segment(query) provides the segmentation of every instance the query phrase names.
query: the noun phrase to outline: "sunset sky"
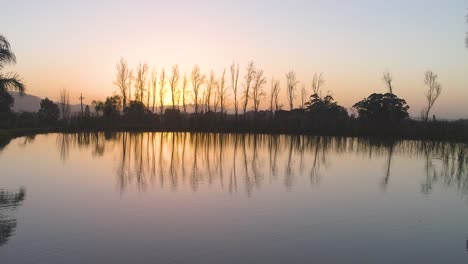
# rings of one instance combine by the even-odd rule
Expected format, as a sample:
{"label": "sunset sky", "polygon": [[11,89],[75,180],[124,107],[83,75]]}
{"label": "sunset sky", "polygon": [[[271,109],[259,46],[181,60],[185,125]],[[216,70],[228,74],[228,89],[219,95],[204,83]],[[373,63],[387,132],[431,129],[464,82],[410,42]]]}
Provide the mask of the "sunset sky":
{"label": "sunset sky", "polygon": [[[323,72],[327,82],[324,90],[331,90],[336,100],[346,108],[373,92],[384,92],[381,74],[388,69],[394,77],[396,87],[394,92],[409,102],[411,116],[417,116],[424,104],[424,72],[429,69],[438,74],[444,90],[434,109],[437,116],[448,118],[468,117],[468,50],[465,46],[466,19],[468,0],[402,0],[386,1],[382,0],[264,1],[183,1],[179,0],[165,1],[54,1],[50,0],[34,1],[15,0],[2,3],[1,33],[9,40],[19,63],[8,69],[20,73],[28,87],[28,93],[57,100],[61,88],[69,89],[73,102],[78,102],[79,93],[83,93],[87,103],[95,99],[102,99],[118,90],[113,84],[115,76],[115,65],[122,56],[134,67],[142,60],[159,71],[163,66],[167,70],[174,64],[178,64],[182,72],[189,72],[195,63],[207,74],[213,69],[218,73],[235,61],[241,64],[241,78],[248,60],[254,60],[265,72],[269,81],[272,75],[281,80],[283,99],[286,106],[285,73],[291,69],[296,71],[299,79],[309,90],[314,72]],[[269,92],[269,82],[266,87]]]}

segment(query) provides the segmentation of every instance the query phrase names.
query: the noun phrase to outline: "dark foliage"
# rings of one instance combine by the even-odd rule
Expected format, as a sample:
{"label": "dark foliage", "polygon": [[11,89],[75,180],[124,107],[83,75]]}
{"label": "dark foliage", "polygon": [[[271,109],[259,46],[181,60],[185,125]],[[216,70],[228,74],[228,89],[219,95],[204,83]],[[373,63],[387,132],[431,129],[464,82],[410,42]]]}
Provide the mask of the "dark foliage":
{"label": "dark foliage", "polygon": [[44,124],[49,125],[57,123],[60,113],[58,105],[56,104],[52,101],[47,98],[46,98],[42,100],[40,104],[40,108],[38,113],[39,119],[43,125]]}
{"label": "dark foliage", "polygon": [[8,92],[0,90],[0,112],[3,113],[10,112],[11,108],[12,107],[14,103],[14,99]]}
{"label": "dark foliage", "polygon": [[104,103],[103,110],[104,117],[108,119],[116,119],[119,115],[120,117],[120,112],[121,100],[120,96],[116,95],[109,97],[107,97]]}
{"label": "dark foliage", "polygon": [[401,99],[392,93],[380,94],[375,93],[370,95],[370,96],[355,104],[352,106],[359,112],[359,119],[366,120],[378,123],[393,123],[398,122],[409,117],[408,111],[409,107],[404,99]]}
{"label": "dark foliage", "polygon": [[347,118],[348,114],[345,108],[341,106],[334,102],[334,98],[330,95],[328,95],[322,98],[317,94],[313,94],[310,98],[309,102],[306,103],[306,111],[313,117],[317,119],[323,119],[328,120],[337,119],[341,120]]}

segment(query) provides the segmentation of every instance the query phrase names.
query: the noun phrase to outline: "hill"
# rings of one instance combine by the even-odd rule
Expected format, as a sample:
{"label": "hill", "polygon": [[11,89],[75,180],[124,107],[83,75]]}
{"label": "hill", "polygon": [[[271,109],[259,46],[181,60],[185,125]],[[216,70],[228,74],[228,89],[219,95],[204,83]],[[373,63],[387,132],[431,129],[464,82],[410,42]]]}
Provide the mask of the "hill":
{"label": "hill", "polygon": [[[14,104],[12,108],[13,112],[37,112],[40,108],[40,103],[43,98],[36,96],[28,94],[23,94],[25,95],[21,96],[16,92],[10,92],[14,99]],[[81,106],[75,104],[74,106],[72,103],[71,108],[72,113],[79,112],[81,111]]]}

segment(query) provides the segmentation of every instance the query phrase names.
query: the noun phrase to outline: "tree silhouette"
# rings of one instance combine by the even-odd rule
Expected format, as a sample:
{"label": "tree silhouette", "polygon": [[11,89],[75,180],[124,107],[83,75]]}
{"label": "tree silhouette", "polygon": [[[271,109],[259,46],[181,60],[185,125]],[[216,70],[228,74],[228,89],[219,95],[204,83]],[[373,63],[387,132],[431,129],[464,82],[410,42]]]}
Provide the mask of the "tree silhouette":
{"label": "tree silhouette", "polygon": [[196,114],[199,113],[199,95],[201,87],[205,82],[206,76],[202,74],[198,65],[194,65],[191,75],[191,80],[192,84],[194,108]]}
{"label": "tree silhouette", "polygon": [[305,103],[307,112],[313,115],[314,117],[323,119],[324,120],[336,120],[342,119],[348,117],[346,109],[334,102],[334,98],[330,95],[328,95],[322,98],[317,94],[313,94],[310,98],[309,102]]}
{"label": "tree silhouette", "polygon": [[[53,124],[57,122],[59,118],[60,113],[58,105],[53,102],[47,98],[44,99],[40,101],[40,108],[38,112],[38,115],[41,122],[45,124]],[[89,111],[89,106],[88,109]]]}
{"label": "tree silhouette", "polygon": [[312,84],[312,92],[320,97],[322,97],[322,87],[324,86],[325,82],[325,80],[323,76],[323,73],[317,74],[318,73],[314,73]]}
{"label": "tree silhouette", "polygon": [[172,71],[171,75],[169,79],[169,84],[171,91],[172,104],[172,108],[175,109],[177,99],[176,99],[178,96],[178,91],[179,74],[180,76],[179,72],[178,65],[174,65],[172,69]]}
{"label": "tree silhouette", "polygon": [[383,73],[383,75],[382,79],[388,91],[388,93],[393,93],[393,87],[394,89],[392,82],[393,82],[393,78],[389,72],[387,71]]}
{"label": "tree silhouette", "polygon": [[299,83],[300,82],[296,80],[296,74],[294,71],[290,71],[286,74],[287,86],[287,96],[290,108],[290,110],[293,110],[294,99],[295,97],[295,93],[297,86]]}
{"label": "tree silhouette", "polygon": [[427,106],[423,109],[422,116],[423,114],[423,119],[426,123],[428,121],[429,113],[436,101],[440,95],[442,90],[442,88],[441,84],[437,81],[438,75],[434,73],[431,71],[427,71],[425,74],[425,85],[426,85],[428,89],[425,94],[427,102]]}
{"label": "tree silhouette", "polygon": [[[23,95],[25,91],[25,85],[19,75],[15,73],[0,73],[0,103],[2,106],[0,109],[2,111],[8,108],[8,112],[14,102],[13,98],[4,94],[11,90],[16,91]],[[16,63],[16,57],[11,49],[10,44],[6,38],[2,35],[0,35],[0,71],[8,64]]]}
{"label": "tree silhouette", "polygon": [[220,110],[223,115],[224,113],[226,104],[227,94],[227,90],[225,78],[226,73],[226,69],[224,69],[219,80],[218,85],[217,93],[218,95],[218,100],[220,104]]}
{"label": "tree silhouette", "polygon": [[121,101],[121,97],[117,95],[113,95],[115,96],[107,97],[104,103],[103,113],[105,118],[112,119],[113,119],[119,116],[120,112]]}
{"label": "tree silhouette", "polygon": [[243,93],[244,102],[243,109],[243,113],[245,114],[247,110],[248,103],[250,98],[250,88],[255,76],[255,65],[253,61],[250,61],[248,65],[246,71],[246,73],[244,77],[245,81],[245,87]]}
{"label": "tree silhouette", "polygon": [[129,90],[131,85],[132,73],[132,71],[130,70],[126,61],[124,58],[121,58],[119,62],[117,63],[116,68],[117,72],[116,75],[116,80],[114,81],[114,85],[116,85],[119,89],[120,94],[122,99],[122,108],[125,108],[127,104],[127,90]]}
{"label": "tree silhouette", "polygon": [[[155,113],[156,96],[157,84],[157,72],[158,71],[154,70],[153,71],[150,78],[150,83],[152,90],[152,112]],[[149,105],[148,103],[148,107],[149,109]]]}
{"label": "tree silhouette", "polygon": [[187,114],[187,102],[186,100],[188,91],[187,88],[188,81],[187,76],[187,75],[185,72],[182,84],[182,100],[183,110],[184,114]]}
{"label": "tree silhouette", "polygon": [[211,105],[210,107],[211,100],[211,96],[216,85],[216,77],[214,71],[210,71],[210,76],[207,82],[206,88],[205,99],[204,97],[205,107],[205,112],[210,112],[211,110]]}
{"label": "tree silhouette", "polygon": [[62,118],[63,120],[67,120],[70,118],[71,112],[70,101],[69,97],[69,93],[67,89],[64,88],[60,90],[60,103],[62,114]]}
{"label": "tree silhouette", "polygon": [[141,61],[137,68],[135,78],[134,76],[135,82],[135,100],[142,102],[143,102],[144,96],[145,90],[146,92],[147,80],[148,70],[149,68],[147,64],[148,63],[141,63]]}
{"label": "tree silhouette", "polygon": [[93,108],[94,106],[96,116],[99,117],[102,113],[104,109],[104,102],[95,100],[93,100],[92,102]]}
{"label": "tree silhouette", "polygon": [[237,119],[238,113],[238,97],[237,99],[238,92],[238,88],[239,70],[239,64],[237,64],[237,65],[233,63],[230,68],[231,78],[231,87],[233,91],[234,99],[234,105],[235,115]]}
{"label": "tree silhouette", "polygon": [[389,93],[383,94],[379,94],[375,93],[353,105],[353,107],[357,110],[359,114],[359,118],[375,122],[398,122],[403,119],[409,117],[408,111],[409,107],[404,99],[399,99],[396,95]]}
{"label": "tree silhouette", "polygon": [[273,113],[279,110],[280,110],[281,106],[279,104],[280,83],[280,81],[275,79],[274,76],[271,81],[271,85],[270,104],[270,111]]}
{"label": "tree silhouette", "polygon": [[160,80],[159,78],[160,84],[159,92],[160,106],[160,114],[163,114],[164,112],[164,100],[166,92],[165,86],[166,82],[166,77],[165,70],[164,67],[161,71],[160,76]]}
{"label": "tree silhouette", "polygon": [[252,89],[253,110],[256,114],[258,112],[261,101],[263,98],[265,94],[264,95],[263,87],[266,83],[266,78],[264,75],[263,70],[257,70],[255,75],[254,82]]}

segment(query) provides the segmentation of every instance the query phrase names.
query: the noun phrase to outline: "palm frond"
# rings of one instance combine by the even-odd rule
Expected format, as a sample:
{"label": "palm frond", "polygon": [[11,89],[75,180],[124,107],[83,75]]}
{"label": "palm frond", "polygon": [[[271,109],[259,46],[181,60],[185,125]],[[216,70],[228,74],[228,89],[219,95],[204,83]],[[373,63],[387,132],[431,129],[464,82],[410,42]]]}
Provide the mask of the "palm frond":
{"label": "palm frond", "polygon": [[19,92],[21,95],[25,93],[26,87],[21,78],[15,73],[9,73],[5,75],[0,74],[0,91],[11,91],[11,90]]}
{"label": "palm frond", "polygon": [[15,55],[11,50],[10,45],[7,39],[2,35],[0,35],[0,69],[2,69],[3,68],[5,64],[12,63],[16,63],[16,59]]}

